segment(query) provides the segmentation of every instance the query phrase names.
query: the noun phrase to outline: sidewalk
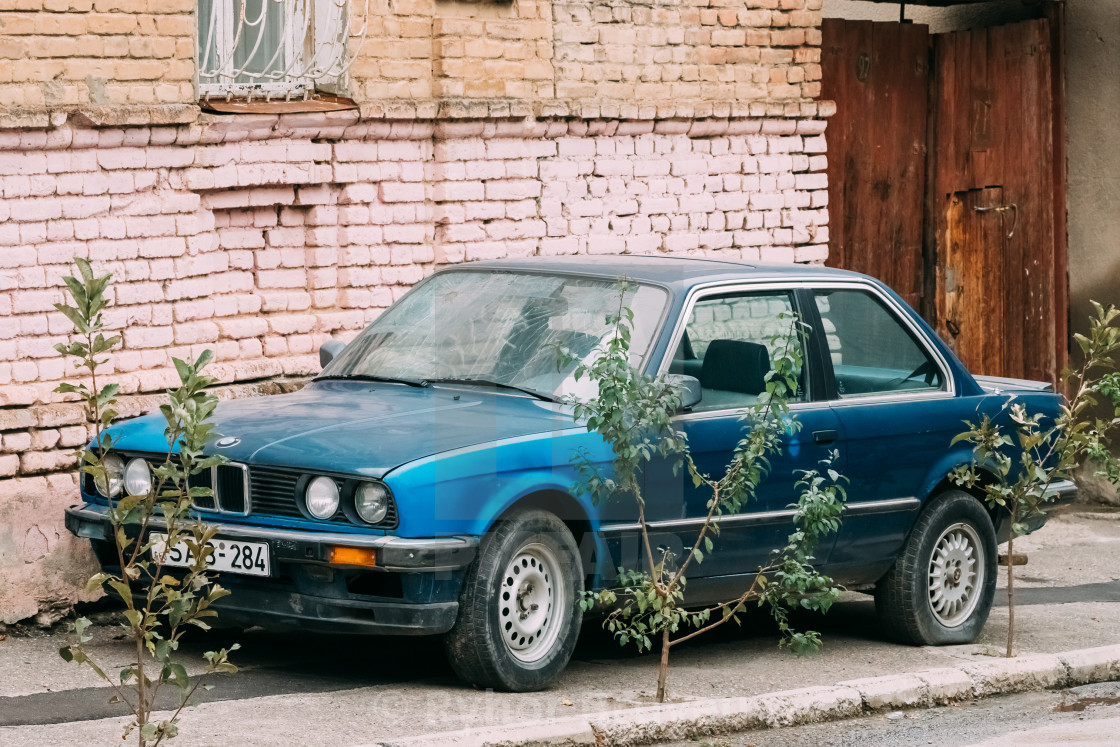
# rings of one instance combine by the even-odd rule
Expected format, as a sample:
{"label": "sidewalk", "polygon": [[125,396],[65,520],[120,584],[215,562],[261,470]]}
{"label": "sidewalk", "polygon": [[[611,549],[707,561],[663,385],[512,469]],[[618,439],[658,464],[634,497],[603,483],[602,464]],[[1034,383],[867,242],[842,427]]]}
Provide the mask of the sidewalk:
{"label": "sidewalk", "polygon": [[[548,692],[527,694],[482,693],[462,686],[449,672],[437,642],[423,639],[382,639],[270,635],[256,630],[239,634],[241,675],[217,681],[206,703],[184,714],[178,745],[368,744],[436,733],[650,706],[655,686],[656,657],[621,650],[602,633],[588,625],[572,663],[558,685]],[[730,625],[674,652],[669,684],[671,701],[681,703],[713,698],[737,698],[907,672],[988,662],[1002,650],[1007,618],[1006,606],[996,607],[979,642],[966,646],[916,648],[886,643],[878,631],[870,597],[849,593],[826,617],[801,620],[821,630],[826,645],[818,656],[801,660],[777,649],[776,637],[761,617],[750,630],[736,631]],[[1023,653],[1051,653],[1120,643],[1120,512],[1084,508],[1059,515],[1039,535],[1017,542],[1015,551],[1029,553],[1029,565],[1018,567],[1017,649]],[[7,745],[109,744],[118,739],[125,718],[111,716],[107,692],[88,670],[65,664],[56,654],[65,634],[26,638],[8,637],[0,646],[0,743]],[[108,626],[97,630],[96,649],[111,667],[126,662],[127,651]],[[201,649],[201,639],[184,647],[195,657]],[[209,640],[208,647],[228,642]]]}

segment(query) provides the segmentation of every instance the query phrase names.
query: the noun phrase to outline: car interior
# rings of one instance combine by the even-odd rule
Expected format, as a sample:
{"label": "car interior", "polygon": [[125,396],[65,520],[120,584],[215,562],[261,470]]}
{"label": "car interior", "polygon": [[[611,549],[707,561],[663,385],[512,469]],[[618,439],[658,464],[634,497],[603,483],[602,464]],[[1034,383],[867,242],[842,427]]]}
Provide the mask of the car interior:
{"label": "car interior", "polygon": [[715,339],[710,342],[702,357],[696,354],[687,331],[684,331],[668,372],[692,376],[701,382],[702,400],[694,409],[712,410],[747,407],[757,402],[760,394],[765,391],[766,375],[771,369],[771,359],[768,347],[759,343],[732,339]]}

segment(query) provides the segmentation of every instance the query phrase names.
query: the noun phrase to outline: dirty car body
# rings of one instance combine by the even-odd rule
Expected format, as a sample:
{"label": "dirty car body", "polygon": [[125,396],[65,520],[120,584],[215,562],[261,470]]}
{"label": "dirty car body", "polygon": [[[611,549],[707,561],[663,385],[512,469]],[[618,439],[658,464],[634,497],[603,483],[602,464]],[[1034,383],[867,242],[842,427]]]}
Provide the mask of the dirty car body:
{"label": "dirty car body", "polygon": [[[791,530],[795,470],[810,469],[831,452],[838,452],[837,468],[851,480],[842,530],[817,553],[822,569],[850,587],[876,588],[881,617],[896,637],[921,644],[970,641],[984,623],[994,590],[995,542],[1007,536],[1005,519],[950,483],[950,471],[972,459],[967,443],[950,444],[964,422],[986,414],[1004,423],[1011,396],[1033,411],[1056,415],[1061,400],[1046,383],[973,377],[921,318],[879,280],[835,269],[665,258],[614,257],[486,262],[444,270],[422,281],[332,359],[320,375],[296,393],[221,403],[214,418],[220,437],[210,448],[230,462],[196,478],[217,494],[195,506],[198,517],[217,527],[220,582],[232,591],[220,610],[224,621],[330,632],[443,635],[455,670],[476,684],[514,690],[537,689],[552,681],[566,663],[579,630],[578,591],[611,585],[619,566],[638,567],[638,520],[630,500],[593,505],[573,492],[572,456],[581,448],[606,467],[611,449],[572,417],[563,395],[594,393],[556,363],[558,346],[587,357],[610,331],[604,317],[618,306],[617,277],[633,281],[626,303],[636,313],[632,363],[649,374],[673,373],[699,383],[700,400],[676,416],[701,469],[720,473],[742,431],[741,415],[761,394],[772,340],[794,316],[804,321],[802,384],[790,410],[801,422],[754,500],[740,514],[723,516],[716,551],[692,573],[689,601],[697,604],[734,597]],[[689,546],[705,515],[705,497],[666,465],[654,463],[644,474],[647,515],[655,544]],[[115,564],[105,498],[85,479],[80,503],[66,512],[70,531],[89,539],[107,570]],[[112,447],[122,460],[163,461],[163,418],[157,413],[113,426]],[[1055,491],[1068,500],[1074,487],[1062,483]]]}

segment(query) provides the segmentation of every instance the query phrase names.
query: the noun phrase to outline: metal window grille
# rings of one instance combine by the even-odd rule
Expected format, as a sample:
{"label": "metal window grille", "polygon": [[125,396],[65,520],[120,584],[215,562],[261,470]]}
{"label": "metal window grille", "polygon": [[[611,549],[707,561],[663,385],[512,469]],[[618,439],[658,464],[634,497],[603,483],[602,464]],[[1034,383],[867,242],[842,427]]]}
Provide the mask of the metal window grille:
{"label": "metal window grille", "polygon": [[339,83],[343,80],[366,36],[368,24],[368,0],[253,0],[198,0],[198,62],[200,95],[207,100],[213,96],[263,99],[309,97],[318,85]]}

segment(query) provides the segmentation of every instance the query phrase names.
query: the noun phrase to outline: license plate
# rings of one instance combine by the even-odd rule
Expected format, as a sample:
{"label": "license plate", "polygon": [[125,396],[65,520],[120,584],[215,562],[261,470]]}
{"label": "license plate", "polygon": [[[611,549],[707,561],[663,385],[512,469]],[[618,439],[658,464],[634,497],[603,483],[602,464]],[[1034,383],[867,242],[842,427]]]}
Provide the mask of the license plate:
{"label": "license plate", "polygon": [[[239,541],[219,538],[214,538],[207,545],[210,551],[209,571],[261,576],[270,576],[270,560],[268,543]],[[188,567],[195,561],[185,540],[167,550],[164,560],[164,565],[178,567]],[[153,542],[151,553],[153,558],[157,558],[163,553],[166,546],[167,535],[152,533],[150,538]]]}

